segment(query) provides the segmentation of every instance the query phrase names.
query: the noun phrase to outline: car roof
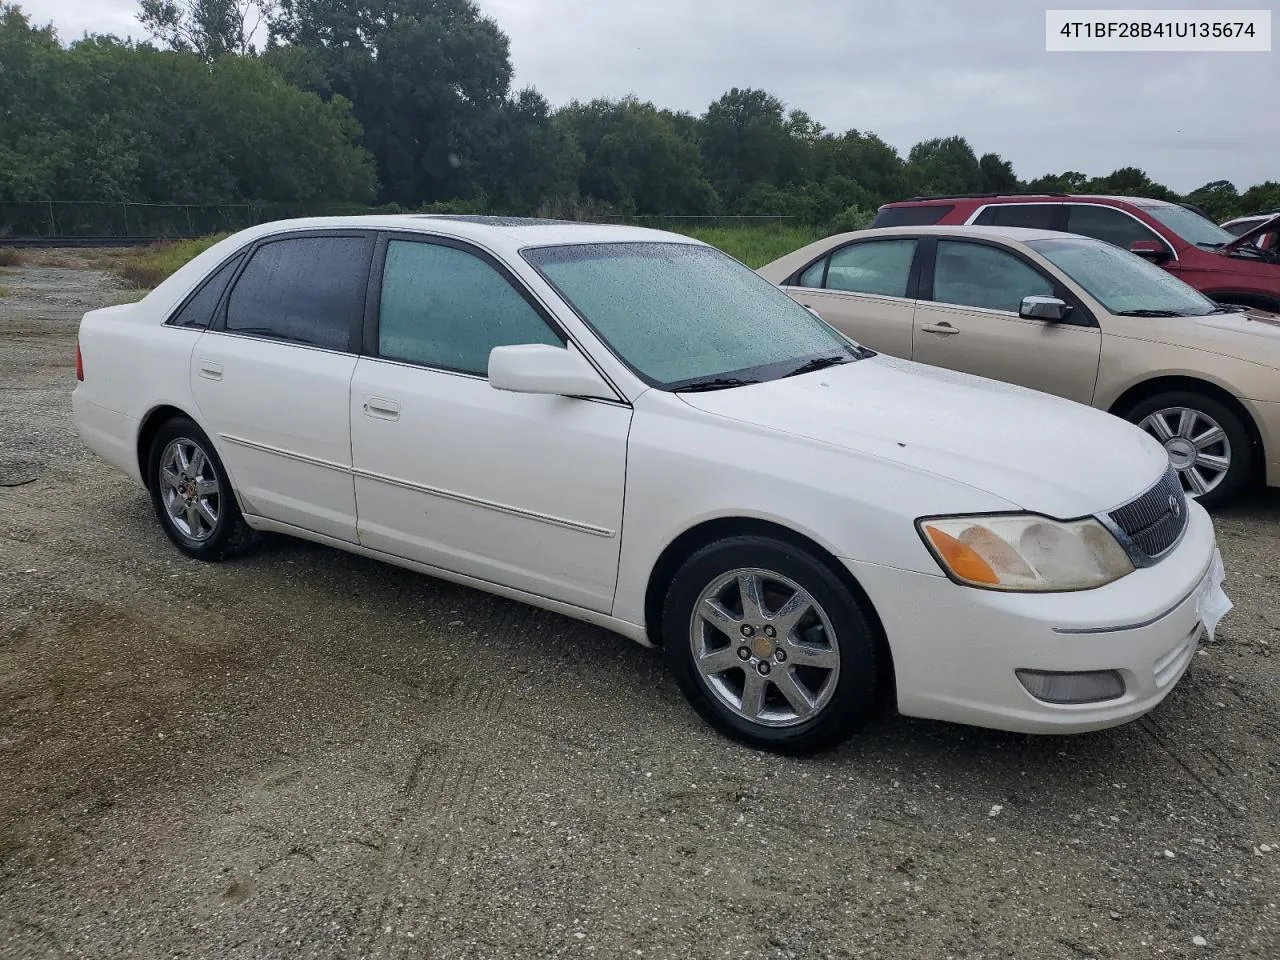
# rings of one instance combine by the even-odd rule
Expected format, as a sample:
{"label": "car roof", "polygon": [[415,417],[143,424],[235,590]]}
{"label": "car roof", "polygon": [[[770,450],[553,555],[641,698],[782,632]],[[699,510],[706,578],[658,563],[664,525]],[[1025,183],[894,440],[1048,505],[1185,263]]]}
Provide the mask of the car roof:
{"label": "car roof", "polygon": [[1036,240],[1055,239],[1088,239],[1072,233],[1035,228],[989,225],[958,225],[938,225],[902,226],[874,228],[843,235],[850,239],[861,237],[901,235],[910,236],[954,236],[1009,240],[1020,243]]}
{"label": "car roof", "polygon": [[909,225],[893,227],[873,228],[841,234],[831,235],[790,253],[760,268],[757,272],[772,282],[778,283],[825,254],[849,242],[868,239],[902,237],[959,237],[1011,242],[1021,244],[1039,240],[1062,239],[1110,246],[1100,241],[1065,232],[1030,228],[995,226],[953,225]]}
{"label": "car roof", "polygon": [[666,231],[616,224],[605,224],[537,218],[443,214],[375,214],[355,216],[296,218],[265,223],[244,232],[244,238],[315,229],[354,229],[408,231],[472,241],[484,246],[512,251],[530,246],[616,242],[678,242],[701,245],[701,241]]}
{"label": "car roof", "polygon": [[1173,202],[1152,198],[1114,195],[1088,194],[1045,193],[1041,194],[970,194],[943,196],[915,197],[907,200],[888,203],[882,207],[928,206],[964,202],[976,205],[1031,202],[1036,203],[1053,203],[1095,201],[1130,204],[1141,207],[1170,207],[1179,205]]}

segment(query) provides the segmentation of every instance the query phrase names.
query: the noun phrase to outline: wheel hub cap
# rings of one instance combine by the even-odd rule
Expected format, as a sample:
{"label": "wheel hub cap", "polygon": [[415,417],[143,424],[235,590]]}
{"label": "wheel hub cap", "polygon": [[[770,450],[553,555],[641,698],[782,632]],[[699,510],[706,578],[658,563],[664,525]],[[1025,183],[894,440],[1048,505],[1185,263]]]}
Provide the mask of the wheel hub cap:
{"label": "wheel hub cap", "polygon": [[810,720],[826,707],[834,695],[840,667],[840,656],[831,622],[816,600],[796,583],[774,572],[751,567],[728,572],[711,583],[698,598],[690,623],[690,641],[698,673],[714,697],[737,716],[765,727],[788,727]]}
{"label": "wheel hub cap", "polygon": [[1196,458],[1196,448],[1191,440],[1178,437],[1168,440],[1165,445],[1172,465],[1179,470],[1184,470],[1193,464]]}
{"label": "wheel hub cap", "polygon": [[188,438],[171,441],[162,454],[158,479],[160,495],[168,522],[185,538],[197,542],[206,540],[213,535],[220,513],[220,482],[208,456],[198,444]]}
{"label": "wheel hub cap", "polygon": [[1191,496],[1200,497],[1217,488],[1227,476],[1232,464],[1232,450],[1230,441],[1222,426],[1202,410],[1188,407],[1171,407],[1158,410],[1139,421],[1138,425],[1156,439],[1164,446],[1172,466],[1179,472],[1184,486]]}

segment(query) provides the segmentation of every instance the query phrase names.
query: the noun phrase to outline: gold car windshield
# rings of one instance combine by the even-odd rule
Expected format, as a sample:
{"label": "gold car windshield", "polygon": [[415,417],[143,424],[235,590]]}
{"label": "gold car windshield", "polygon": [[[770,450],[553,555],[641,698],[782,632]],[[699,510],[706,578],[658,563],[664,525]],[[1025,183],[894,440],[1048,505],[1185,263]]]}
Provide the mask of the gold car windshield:
{"label": "gold car windshield", "polygon": [[525,249],[522,254],[624,363],[650,384],[666,390],[716,389],[740,386],[813,370],[862,357],[862,349],[748,268],[712,247],[676,242],[623,242],[566,245]]}
{"label": "gold car windshield", "polygon": [[1059,268],[1113,314],[1147,316],[1201,316],[1220,311],[1218,305],[1167,271],[1130,252],[1105,242],[1084,238],[1030,240],[1027,245]]}

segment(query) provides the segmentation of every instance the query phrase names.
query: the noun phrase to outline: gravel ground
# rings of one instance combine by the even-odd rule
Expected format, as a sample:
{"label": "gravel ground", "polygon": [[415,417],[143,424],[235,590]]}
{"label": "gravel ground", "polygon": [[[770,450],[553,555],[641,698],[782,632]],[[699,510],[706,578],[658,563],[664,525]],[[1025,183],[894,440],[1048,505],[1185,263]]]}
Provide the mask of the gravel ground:
{"label": "gravel ground", "polygon": [[1280,957],[1280,783],[1276,731],[1280,710],[1280,494],[1263,494],[1216,517],[1235,609],[1163,706],[1126,728],[1072,738],[1032,738],[887,716],[839,751],[805,761],[760,754],[718,738],[687,709],[656,654],[594,628],[325,548],[276,537],[245,558],[215,567],[182,558],[161,535],[143,492],[96,461],[77,441],[69,414],[76,320],[86,308],[128,297],[85,256],[43,256],[44,265],[0,273],[0,479],[0,957],[530,957],[1009,958]]}

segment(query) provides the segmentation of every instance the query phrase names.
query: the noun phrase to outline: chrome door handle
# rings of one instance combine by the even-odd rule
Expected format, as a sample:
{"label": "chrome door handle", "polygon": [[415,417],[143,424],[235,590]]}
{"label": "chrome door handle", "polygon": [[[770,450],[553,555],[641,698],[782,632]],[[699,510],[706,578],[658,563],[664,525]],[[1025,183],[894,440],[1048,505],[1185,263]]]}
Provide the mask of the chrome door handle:
{"label": "chrome door handle", "polygon": [[960,330],[945,321],[935,324],[926,323],[921,326],[922,331],[947,336],[958,334]]}
{"label": "chrome door handle", "polygon": [[363,403],[363,411],[368,416],[391,420],[398,420],[401,408],[399,402],[389,399],[371,396],[366,396]]}
{"label": "chrome door handle", "polygon": [[198,369],[199,376],[206,379],[217,381],[222,379],[223,373],[223,368],[221,364],[214,362],[200,359]]}

